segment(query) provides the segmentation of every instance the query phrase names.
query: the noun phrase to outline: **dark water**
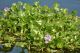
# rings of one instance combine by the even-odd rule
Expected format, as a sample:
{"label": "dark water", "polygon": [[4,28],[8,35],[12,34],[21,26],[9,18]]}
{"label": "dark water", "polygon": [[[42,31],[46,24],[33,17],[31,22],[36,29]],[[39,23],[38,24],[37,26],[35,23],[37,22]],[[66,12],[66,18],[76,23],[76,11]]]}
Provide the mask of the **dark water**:
{"label": "dark water", "polygon": [[[65,8],[67,8],[69,11],[70,12],[73,10],[77,10],[78,12],[78,14],[76,15],[80,16],[80,0],[40,0],[40,5],[44,6],[45,5],[49,5],[47,6],[51,7],[53,3],[57,1],[58,3],[59,1],[60,7]],[[0,9],[4,9],[6,7],[10,7],[12,3],[20,1],[25,2],[32,4],[36,1],[38,0],[0,0]],[[9,52],[7,53],[20,53],[22,50],[23,49],[19,47],[15,47]],[[26,49],[23,51],[26,51],[25,53],[29,53],[27,51]],[[0,53],[4,53],[4,51],[0,51]],[[1,45],[0,48],[2,48]]]}
{"label": "dark water", "polygon": [[21,48],[22,47],[17,47],[15,46],[9,49],[7,48],[3,48],[2,44],[1,46],[0,44],[0,53],[28,53],[27,49]]}

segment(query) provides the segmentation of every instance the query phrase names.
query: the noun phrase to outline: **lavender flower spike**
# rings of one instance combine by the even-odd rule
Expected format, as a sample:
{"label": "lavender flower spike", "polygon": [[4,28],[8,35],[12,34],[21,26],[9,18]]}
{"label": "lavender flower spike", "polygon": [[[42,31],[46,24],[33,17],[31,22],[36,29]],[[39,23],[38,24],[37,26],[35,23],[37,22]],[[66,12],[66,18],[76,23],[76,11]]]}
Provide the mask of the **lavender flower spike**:
{"label": "lavender flower spike", "polygon": [[50,40],[51,42],[51,37],[48,33],[47,36],[46,34],[44,38],[45,42],[45,43],[49,43]]}

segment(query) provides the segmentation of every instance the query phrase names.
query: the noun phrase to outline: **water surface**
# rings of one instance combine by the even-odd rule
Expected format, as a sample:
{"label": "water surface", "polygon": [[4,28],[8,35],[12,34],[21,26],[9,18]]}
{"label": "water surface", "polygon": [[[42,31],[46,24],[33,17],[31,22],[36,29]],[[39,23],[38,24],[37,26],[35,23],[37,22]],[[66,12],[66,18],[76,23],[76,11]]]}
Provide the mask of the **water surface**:
{"label": "water surface", "polygon": [[[76,15],[80,16],[80,12],[79,14],[80,10],[80,0],[38,0],[40,1],[40,5],[45,6],[43,5],[48,5],[50,8],[55,1],[59,2],[60,6],[60,7],[65,8],[67,8],[69,11],[70,12],[73,10],[77,10],[78,12],[78,14]],[[11,6],[12,3],[20,1],[25,2],[32,4],[36,1],[39,1],[37,0],[0,0],[0,9],[4,9],[3,8]]]}

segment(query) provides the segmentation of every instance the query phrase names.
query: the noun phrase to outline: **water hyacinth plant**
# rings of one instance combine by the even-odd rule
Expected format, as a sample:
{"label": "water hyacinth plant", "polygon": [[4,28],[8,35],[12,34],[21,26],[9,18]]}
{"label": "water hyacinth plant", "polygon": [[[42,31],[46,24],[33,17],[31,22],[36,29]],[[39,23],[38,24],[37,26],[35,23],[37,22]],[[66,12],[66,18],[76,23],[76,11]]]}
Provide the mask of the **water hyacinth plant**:
{"label": "water hyacinth plant", "polygon": [[[14,44],[14,46],[18,46],[21,47],[26,48],[30,51],[34,51],[32,50],[36,51],[41,52],[41,53],[45,51],[48,51],[48,53],[52,53],[50,52],[53,51],[54,49],[58,50],[56,49],[61,49],[61,50],[65,48],[72,50],[74,50],[76,48],[80,48],[80,18],[77,16],[72,15],[74,14],[69,14],[67,9],[61,8],[60,9],[58,3],[54,3],[56,4],[51,8],[50,8],[47,6],[40,6],[37,1],[37,3],[34,3],[34,5],[30,5],[26,3],[18,2],[19,3],[15,3],[9,8],[5,8],[3,11],[2,15],[0,17],[0,44],[1,44],[5,47],[11,48],[9,47],[12,47]],[[47,33],[49,34],[46,34]]]}

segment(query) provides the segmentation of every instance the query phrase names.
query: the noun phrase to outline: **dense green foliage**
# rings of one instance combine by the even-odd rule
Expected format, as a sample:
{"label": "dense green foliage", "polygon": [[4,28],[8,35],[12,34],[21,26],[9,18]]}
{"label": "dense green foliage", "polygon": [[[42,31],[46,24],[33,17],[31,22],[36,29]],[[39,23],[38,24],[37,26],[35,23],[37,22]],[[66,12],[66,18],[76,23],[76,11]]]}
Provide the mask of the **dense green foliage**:
{"label": "dense green foliage", "polygon": [[[28,48],[29,50],[32,49],[40,51],[41,50],[47,50],[47,51],[60,48],[63,49],[63,48],[67,48],[71,49],[80,48],[80,26],[79,28],[80,22],[79,24],[80,20],[79,17],[72,15],[74,14],[69,14],[67,9],[61,8],[58,7],[60,6],[56,3],[52,6],[54,7],[49,8],[48,6],[40,6],[37,1],[36,3],[35,1],[34,5],[30,5],[26,3],[18,2],[19,3],[15,3],[9,8],[5,8],[2,14],[2,16],[0,16],[0,44],[4,45],[6,47],[11,47],[13,45],[17,46],[24,47]],[[46,35],[49,35],[50,37],[50,41],[46,42],[44,41],[46,41],[45,38]]]}

